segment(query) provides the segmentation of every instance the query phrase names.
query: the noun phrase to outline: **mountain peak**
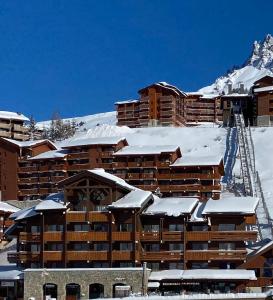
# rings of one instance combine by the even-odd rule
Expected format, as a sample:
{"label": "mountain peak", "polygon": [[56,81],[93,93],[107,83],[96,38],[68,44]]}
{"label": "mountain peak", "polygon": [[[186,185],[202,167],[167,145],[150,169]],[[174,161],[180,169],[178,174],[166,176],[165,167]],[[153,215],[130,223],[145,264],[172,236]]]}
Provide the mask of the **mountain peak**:
{"label": "mountain peak", "polygon": [[[211,85],[203,88],[199,90],[199,92],[216,94],[217,93],[228,93],[230,89],[229,86],[232,85],[232,92],[236,92],[242,90],[247,93],[254,82],[264,76],[268,75],[273,76],[273,37],[271,34],[267,34],[263,41],[255,41],[253,45],[253,49],[251,54],[247,61],[239,68],[234,69],[225,75],[220,77]],[[241,90],[242,83],[244,88]]]}
{"label": "mountain peak", "polygon": [[251,55],[247,61],[244,65],[245,66],[253,66],[259,69],[263,69],[265,68],[270,70],[273,71],[273,38],[271,34],[267,34],[265,38],[262,42],[256,41],[254,42],[253,46],[253,50]]}

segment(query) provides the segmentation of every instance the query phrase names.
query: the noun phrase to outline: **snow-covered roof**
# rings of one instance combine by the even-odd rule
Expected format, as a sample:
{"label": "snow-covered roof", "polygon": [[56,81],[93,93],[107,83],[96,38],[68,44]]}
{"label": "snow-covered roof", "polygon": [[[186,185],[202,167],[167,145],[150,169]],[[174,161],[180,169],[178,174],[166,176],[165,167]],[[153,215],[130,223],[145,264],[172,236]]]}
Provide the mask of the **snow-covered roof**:
{"label": "snow-covered roof", "polygon": [[182,270],[174,269],[172,270],[167,270],[151,272],[149,279],[150,281],[173,280],[205,280],[209,279],[216,280],[257,280],[254,270],[234,269],[202,269]]}
{"label": "snow-covered roof", "polygon": [[172,197],[160,198],[156,196],[154,196],[154,203],[150,205],[144,213],[144,214],[151,215],[163,214],[164,215],[177,217],[184,214],[190,214],[198,203],[198,198],[192,198]]}
{"label": "snow-covered roof", "polygon": [[255,211],[258,204],[259,199],[254,197],[246,196],[248,197],[238,197],[229,194],[227,195],[222,194],[220,199],[218,200],[209,199],[207,202],[203,211],[203,215],[212,214],[255,214]]}
{"label": "snow-covered roof", "polygon": [[10,212],[13,213],[18,211],[20,210],[16,207],[12,205],[11,205],[8,203],[1,201],[0,202],[0,211],[6,212]]}
{"label": "snow-covered roof", "polygon": [[33,157],[29,158],[29,160],[36,160],[47,159],[64,158],[68,154],[68,150],[51,150],[53,151],[48,151],[40,154]]}
{"label": "snow-covered roof", "polygon": [[0,119],[16,120],[25,121],[29,121],[29,118],[28,118],[22,114],[21,113],[5,111],[0,111]]}
{"label": "snow-covered roof", "polygon": [[55,144],[49,140],[45,139],[40,140],[24,141],[19,141],[11,139],[5,138],[1,138],[4,140],[17,146],[21,148],[29,147],[33,147],[33,146],[41,144],[46,142],[47,143],[51,144],[56,150],[57,148]]}
{"label": "snow-covered roof", "polygon": [[273,86],[268,86],[266,87],[256,88],[255,87],[254,92],[259,93],[260,92],[273,91]]}
{"label": "snow-covered roof", "polygon": [[108,206],[110,208],[140,208],[145,204],[146,204],[149,199],[151,199],[152,195],[152,193],[148,191],[144,191],[140,189],[137,189],[130,192],[126,195],[120,199]]}
{"label": "snow-covered roof", "polygon": [[[15,221],[19,221],[24,219],[32,217],[36,215],[38,215],[38,213],[35,209],[35,207],[30,207],[32,208],[29,208],[19,211],[17,217],[16,216]],[[13,219],[14,217],[14,213],[12,217]]]}
{"label": "snow-covered roof", "polygon": [[124,147],[120,150],[113,154],[116,156],[129,155],[150,155],[159,154],[157,155],[164,153],[175,152],[178,148],[179,150],[179,146],[171,145],[148,145],[142,146],[138,145],[140,146],[128,146]]}
{"label": "snow-covered roof", "polygon": [[137,189],[133,186],[129,184],[124,180],[114,175],[107,172],[102,168],[98,168],[89,170],[86,171],[96,175],[100,176],[107,179],[120,186],[127,189],[128,190],[133,190]]}
{"label": "snow-covered roof", "polygon": [[186,96],[186,93],[179,89],[175,86],[171,85],[166,82],[156,82],[158,83],[154,83],[150,85],[139,90],[139,93],[144,90],[150,87],[154,86],[158,86],[166,89],[171,91],[180,96],[180,95],[185,96]]}
{"label": "snow-covered roof", "polygon": [[192,279],[195,280],[199,279],[200,280],[204,279],[219,280],[257,280],[255,273],[253,270],[236,269],[194,269],[190,270],[186,270],[183,272],[182,279],[184,280],[188,280]]}
{"label": "snow-covered roof", "polygon": [[97,145],[115,145],[124,140],[126,139],[122,137],[113,137],[109,136],[111,137],[107,137],[89,138],[85,138],[69,140],[64,141],[61,145],[62,148],[67,148],[80,146]]}
{"label": "snow-covered roof", "polygon": [[115,102],[116,105],[123,104],[137,103],[140,101],[138,100],[134,100],[130,99],[130,100],[121,101]]}
{"label": "snow-covered roof", "polygon": [[1,265],[0,268],[0,280],[15,280],[23,278],[23,274],[22,270],[21,270],[16,267],[16,265],[11,264],[13,265]]}
{"label": "snow-covered roof", "polygon": [[223,153],[215,151],[216,152],[211,152],[210,155],[204,155],[206,156],[201,155],[199,156],[194,153],[186,153],[181,156],[183,157],[178,158],[174,163],[169,166],[173,167],[190,166],[218,166],[221,162],[223,158]]}
{"label": "snow-covered roof", "polygon": [[217,94],[204,94],[199,98],[202,99],[212,99],[217,98],[221,95]]}
{"label": "snow-covered roof", "polygon": [[39,204],[35,206],[35,210],[37,211],[50,210],[65,210],[66,208],[67,207],[63,204],[59,202],[52,200],[45,200],[39,203]]}

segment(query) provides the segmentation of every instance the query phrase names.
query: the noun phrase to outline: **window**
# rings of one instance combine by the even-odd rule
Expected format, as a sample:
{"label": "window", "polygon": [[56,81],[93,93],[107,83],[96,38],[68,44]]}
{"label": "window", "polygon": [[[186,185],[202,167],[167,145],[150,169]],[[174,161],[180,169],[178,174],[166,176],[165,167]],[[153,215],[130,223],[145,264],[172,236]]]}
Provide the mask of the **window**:
{"label": "window", "polygon": [[90,231],[90,225],[88,224],[74,224],[74,231],[79,231],[86,232]]}
{"label": "window", "polygon": [[199,251],[208,250],[208,244],[206,243],[192,243],[192,250],[197,250]]}
{"label": "window", "polygon": [[133,244],[131,243],[120,243],[120,251],[133,251]]}
{"label": "window", "polygon": [[170,244],[169,245],[169,251],[183,251],[184,249],[184,245],[181,243],[172,243]]}
{"label": "window", "polygon": [[227,251],[231,250],[235,250],[235,243],[232,243],[226,242],[224,243],[219,243],[219,250],[223,250]]}
{"label": "window", "polygon": [[190,268],[195,269],[207,269],[208,267],[208,263],[202,262],[203,263],[199,262],[201,263],[192,263],[192,267]]}
{"label": "window", "polygon": [[45,245],[45,246],[48,252],[49,251],[63,251],[63,244],[59,243],[49,243]]}
{"label": "window", "polygon": [[31,244],[31,248],[30,246],[31,249],[31,252],[40,252],[40,244]]}
{"label": "window", "polygon": [[235,224],[219,224],[218,229],[220,231],[234,231],[236,228]]}
{"label": "window", "polygon": [[118,224],[118,230],[122,232],[132,232],[133,228],[133,224],[129,223],[125,223],[121,224]]}
{"label": "window", "polygon": [[144,250],[148,252],[156,252],[160,251],[160,245],[158,244],[144,244]]}
{"label": "window", "polygon": [[143,226],[143,230],[146,232],[159,232],[159,225],[157,224],[148,224],[150,225],[145,225]]}
{"label": "window", "polygon": [[173,262],[171,263],[169,263],[169,269],[179,269],[183,270],[183,263]]}
{"label": "window", "polygon": [[184,231],[184,227],[183,224],[169,224],[169,231]]}
{"label": "window", "polygon": [[147,264],[147,268],[152,269],[154,271],[155,271],[159,270],[160,266],[161,265],[157,262],[152,262],[154,263],[148,262]]}
{"label": "window", "polygon": [[208,225],[204,224],[202,225],[193,225],[192,227],[192,231],[207,231],[208,229]]}
{"label": "window", "polygon": [[124,268],[133,267],[134,266],[132,262],[120,262],[119,265],[120,268]]}
{"label": "window", "polygon": [[92,246],[94,246],[94,251],[109,251],[109,244],[107,243],[96,243]]}
{"label": "window", "polygon": [[109,263],[103,262],[94,262],[93,264],[93,268],[108,268],[109,267]]}
{"label": "window", "polygon": [[55,224],[51,224],[47,225],[47,231],[63,231],[63,225]]}
{"label": "window", "polygon": [[39,233],[40,231],[40,226],[36,225],[32,225],[31,228],[31,233]]}
{"label": "window", "polygon": [[99,202],[105,200],[106,196],[107,195],[103,192],[105,191],[99,190],[93,190],[95,191],[91,192],[90,198],[94,201]]}
{"label": "window", "polygon": [[103,205],[95,205],[94,207],[94,211],[107,211],[107,206]]}
{"label": "window", "polygon": [[97,232],[108,232],[108,224],[106,223],[93,223],[92,226],[93,226],[93,230]]}
{"label": "window", "polygon": [[86,243],[77,243],[73,244],[73,250],[80,251],[88,251],[90,248],[90,244]]}

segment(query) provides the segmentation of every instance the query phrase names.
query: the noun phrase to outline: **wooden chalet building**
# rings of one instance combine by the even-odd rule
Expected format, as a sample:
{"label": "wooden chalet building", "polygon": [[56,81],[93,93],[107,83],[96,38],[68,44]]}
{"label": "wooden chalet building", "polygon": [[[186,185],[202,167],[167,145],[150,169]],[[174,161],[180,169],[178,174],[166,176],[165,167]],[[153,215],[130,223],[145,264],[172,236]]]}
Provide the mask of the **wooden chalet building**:
{"label": "wooden chalet building", "polygon": [[24,141],[29,139],[29,132],[28,128],[24,126],[25,122],[30,121],[27,117],[22,114],[13,112],[4,111],[0,111],[0,137],[10,138],[16,140],[20,141]]}
{"label": "wooden chalet building", "polygon": [[128,267],[139,266],[144,262],[148,262],[148,267],[154,270],[174,269],[235,268],[242,264],[247,257],[246,242],[255,241],[257,237],[257,233],[248,229],[256,223],[255,214],[257,199],[249,197],[224,197],[219,200],[210,200],[206,202],[199,202],[198,198],[188,197],[174,197],[160,198],[150,192],[141,190],[130,185],[123,180],[101,169],[94,169],[82,172],[60,182],[59,186],[63,188],[65,203],[61,203],[53,200],[45,200],[31,208],[15,213],[11,216],[16,224],[7,233],[18,238],[17,252],[8,254],[9,260],[24,268],[89,267]]}
{"label": "wooden chalet building", "polygon": [[266,76],[254,82],[254,85],[252,89],[254,95],[254,99],[256,122],[255,122],[257,126],[272,126],[273,124],[273,77],[271,76]]}
{"label": "wooden chalet building", "polygon": [[131,100],[119,102],[116,102],[117,117],[118,121],[117,125],[121,126],[125,125],[129,127],[133,127],[164,126],[181,126],[185,123],[184,112],[184,99],[187,95],[176,87],[163,82],[158,82],[139,90],[140,100]]}
{"label": "wooden chalet building", "polygon": [[13,223],[13,221],[9,219],[10,215],[15,212],[19,211],[20,210],[16,207],[5,202],[1,201],[0,202],[0,250],[2,247],[2,242],[5,241],[4,233]]}
{"label": "wooden chalet building", "polygon": [[199,157],[183,154],[178,146],[129,146],[125,138],[105,137],[107,138],[96,138],[82,139],[63,144],[61,149],[56,149],[55,145],[47,140],[23,142],[18,142],[0,137],[1,174],[2,200],[31,200],[45,197],[51,193],[58,192],[58,182],[82,171],[98,167],[102,168],[138,187],[153,192],[157,191],[166,196],[195,196],[205,200],[211,197],[215,199],[220,197],[221,188],[220,179],[224,174],[223,157],[216,154],[212,157]]}

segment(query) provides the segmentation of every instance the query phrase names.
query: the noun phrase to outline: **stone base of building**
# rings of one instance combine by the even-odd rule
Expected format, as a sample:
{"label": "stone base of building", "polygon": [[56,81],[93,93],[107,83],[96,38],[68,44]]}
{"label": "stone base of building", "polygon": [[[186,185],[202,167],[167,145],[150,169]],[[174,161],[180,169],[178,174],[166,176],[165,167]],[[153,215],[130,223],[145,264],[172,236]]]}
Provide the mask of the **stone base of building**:
{"label": "stone base of building", "polygon": [[139,294],[147,292],[148,279],[150,272],[149,268],[144,271],[142,268],[105,268],[101,269],[26,269],[24,272],[24,300],[35,300],[46,299],[46,296],[51,296],[51,298],[59,300],[65,300],[67,296],[77,296],[83,299],[120,297],[127,296],[130,294]]}

